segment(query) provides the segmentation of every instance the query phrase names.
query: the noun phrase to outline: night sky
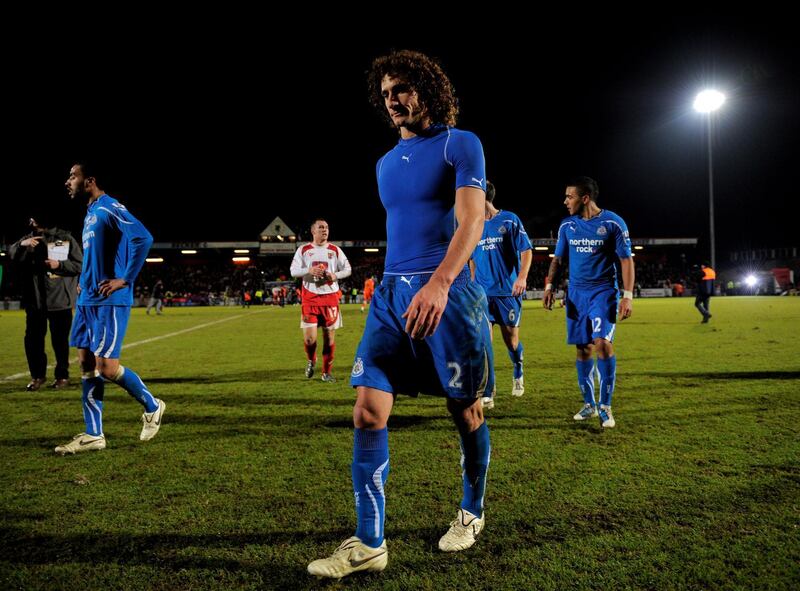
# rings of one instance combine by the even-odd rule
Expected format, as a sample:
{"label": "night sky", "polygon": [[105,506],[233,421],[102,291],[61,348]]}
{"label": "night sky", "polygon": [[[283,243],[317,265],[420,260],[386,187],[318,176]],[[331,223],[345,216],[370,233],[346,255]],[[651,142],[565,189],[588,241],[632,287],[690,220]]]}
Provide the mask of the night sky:
{"label": "night sky", "polygon": [[20,50],[8,75],[6,141],[11,153],[0,220],[0,242],[12,242],[24,233],[27,217],[46,208],[57,225],[79,230],[86,204],[69,203],[62,184],[74,159],[99,155],[113,166],[114,181],[105,188],[145,223],[157,240],[253,240],[276,214],[298,231],[320,214],[330,221],[333,239],[384,239],[384,215],[375,190],[374,162],[396,142],[396,134],[376,116],[367,100],[365,74],[372,58],[392,48],[414,48],[439,58],[454,84],[462,107],[458,126],[476,132],[484,144],[488,177],[497,185],[497,206],[517,212],[535,238],[550,235],[566,212],[562,205],[565,180],[576,173],[592,176],[600,182],[600,203],[627,220],[632,237],[698,237],[704,245],[708,239],[708,175],[704,117],[690,108],[696,92],[712,82],[729,97],[717,119],[713,145],[718,259],[729,248],[799,245],[794,227],[800,210],[793,185],[800,117],[796,37],[787,19],[748,17],[749,24],[697,18],[657,20],[633,28],[570,20],[529,24],[515,31],[480,20],[478,32],[423,26],[411,37],[394,33],[401,27],[384,23],[381,35],[369,40],[363,31],[314,32],[301,26],[292,30],[293,44],[280,46],[269,30],[258,32],[256,25],[172,28],[174,22],[127,34],[98,34],[87,43],[49,35],[33,53]]}

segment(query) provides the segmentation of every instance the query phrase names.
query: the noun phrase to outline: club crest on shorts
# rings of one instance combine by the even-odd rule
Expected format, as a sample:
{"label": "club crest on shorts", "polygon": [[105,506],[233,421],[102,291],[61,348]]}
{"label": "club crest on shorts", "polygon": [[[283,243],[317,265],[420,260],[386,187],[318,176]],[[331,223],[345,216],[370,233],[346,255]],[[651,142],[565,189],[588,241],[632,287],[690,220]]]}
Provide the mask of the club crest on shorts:
{"label": "club crest on shorts", "polygon": [[356,377],[362,376],[364,372],[363,361],[359,356],[355,361],[352,369],[351,376]]}

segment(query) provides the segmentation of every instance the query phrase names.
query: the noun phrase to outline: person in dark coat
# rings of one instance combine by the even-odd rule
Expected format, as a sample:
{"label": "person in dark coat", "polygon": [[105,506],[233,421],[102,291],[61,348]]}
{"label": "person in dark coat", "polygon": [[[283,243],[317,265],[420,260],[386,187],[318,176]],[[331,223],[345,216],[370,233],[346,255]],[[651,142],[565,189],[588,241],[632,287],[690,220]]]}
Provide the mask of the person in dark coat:
{"label": "person in dark coat", "polygon": [[25,388],[29,391],[37,391],[46,383],[47,355],[45,351],[45,338],[49,321],[52,346],[56,356],[55,379],[49,386],[55,390],[69,386],[69,337],[77,291],[77,279],[81,271],[83,256],[81,246],[68,231],[54,227],[48,228],[31,218],[29,222],[31,231],[10,247],[9,254],[16,267],[23,290],[23,303],[26,313],[26,328],[24,343],[31,379]]}

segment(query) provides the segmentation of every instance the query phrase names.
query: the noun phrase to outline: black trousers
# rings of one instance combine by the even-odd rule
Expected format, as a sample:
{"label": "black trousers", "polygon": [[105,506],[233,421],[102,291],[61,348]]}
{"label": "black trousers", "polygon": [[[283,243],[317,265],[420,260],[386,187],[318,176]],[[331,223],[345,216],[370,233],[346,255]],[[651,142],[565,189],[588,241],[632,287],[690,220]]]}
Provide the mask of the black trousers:
{"label": "black trousers", "polygon": [[45,339],[48,321],[50,326],[51,342],[56,358],[55,379],[69,378],[69,340],[72,318],[72,310],[49,311],[28,309],[26,313],[26,329],[24,341],[26,355],[30,372],[32,378],[46,378],[47,370],[47,356],[45,350]]}
{"label": "black trousers", "polygon": [[705,318],[710,312],[710,295],[706,294],[697,294],[695,301],[695,306]]}

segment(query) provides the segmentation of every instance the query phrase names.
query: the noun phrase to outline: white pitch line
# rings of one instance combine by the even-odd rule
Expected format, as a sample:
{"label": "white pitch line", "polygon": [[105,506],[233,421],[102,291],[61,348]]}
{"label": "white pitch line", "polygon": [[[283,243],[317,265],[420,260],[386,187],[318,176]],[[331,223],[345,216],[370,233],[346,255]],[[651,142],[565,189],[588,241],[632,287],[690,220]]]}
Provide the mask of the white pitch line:
{"label": "white pitch line", "polygon": [[[206,323],[178,331],[123,345],[121,349],[126,349],[149,343],[176,336],[225,322],[258,313],[262,313],[267,310],[257,310],[247,314],[243,314]],[[0,378],[0,381],[10,381],[29,376],[29,372],[23,372]],[[76,364],[78,360],[76,357],[70,360],[70,363]],[[56,366],[50,363],[46,369],[51,369]]]}

